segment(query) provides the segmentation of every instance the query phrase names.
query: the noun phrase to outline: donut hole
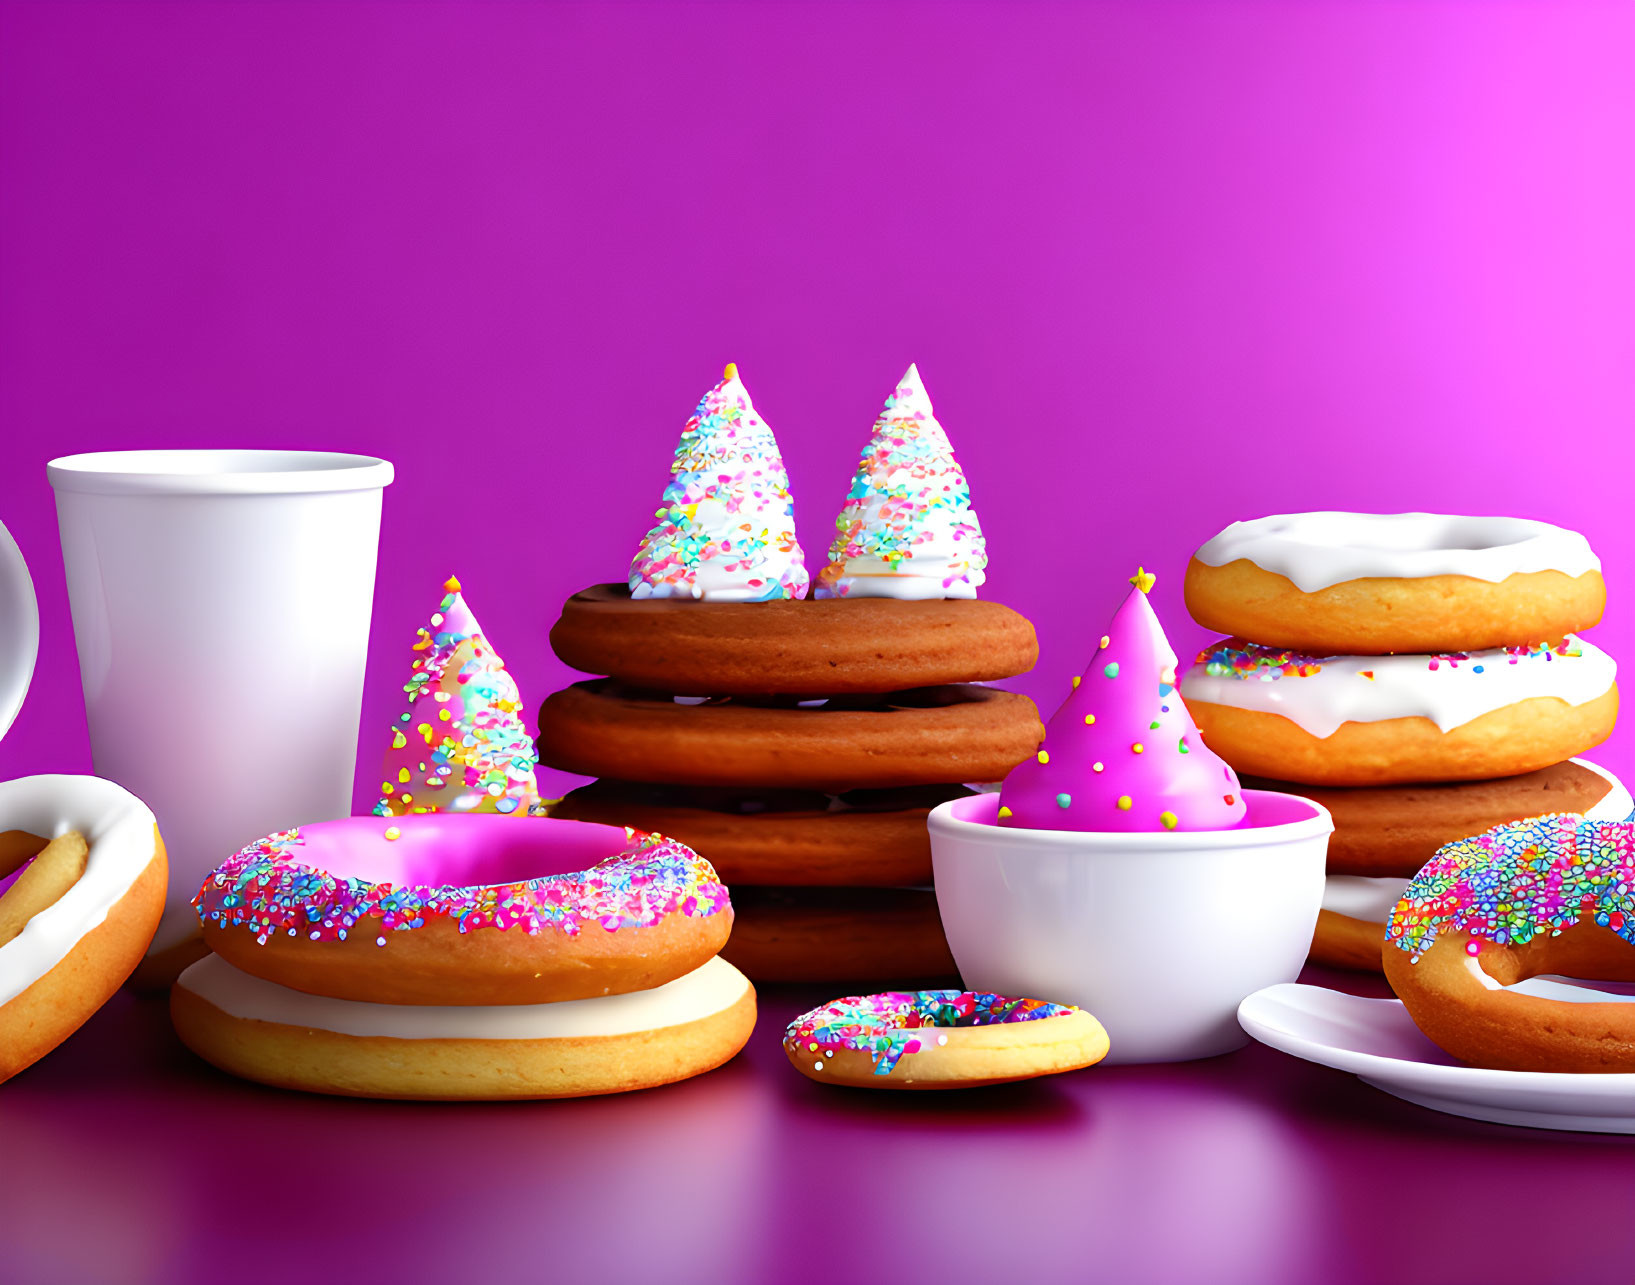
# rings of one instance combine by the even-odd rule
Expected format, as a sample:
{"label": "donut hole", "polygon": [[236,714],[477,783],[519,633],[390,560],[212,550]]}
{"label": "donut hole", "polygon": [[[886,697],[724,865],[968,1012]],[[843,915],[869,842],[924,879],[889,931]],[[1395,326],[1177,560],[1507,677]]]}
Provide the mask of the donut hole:
{"label": "donut hole", "polygon": [[335,874],[369,882],[422,887],[465,887],[517,883],[584,870],[624,850],[630,844],[623,828],[584,822],[481,814],[465,815],[430,814],[403,818],[378,826],[351,828],[324,836],[322,853],[309,850],[301,856]]}

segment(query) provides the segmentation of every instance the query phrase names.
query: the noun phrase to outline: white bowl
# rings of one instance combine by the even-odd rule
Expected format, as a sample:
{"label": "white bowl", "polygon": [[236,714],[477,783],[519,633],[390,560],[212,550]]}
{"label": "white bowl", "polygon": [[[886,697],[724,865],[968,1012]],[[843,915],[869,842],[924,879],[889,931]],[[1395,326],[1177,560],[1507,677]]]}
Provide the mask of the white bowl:
{"label": "white bowl", "polygon": [[1247,821],[1236,829],[1205,832],[1095,833],[999,827],[995,823],[998,795],[976,795],[942,803],[929,816],[937,899],[945,932],[966,988],[1080,1005],[1100,1019],[1111,1039],[1108,1064],[1175,1061],[1219,1055],[1248,1042],[1236,1016],[1239,1003],[1260,988],[1295,979],[1306,959],[1323,896],[1326,850],[1333,820],[1323,806],[1298,796],[1246,789]]}

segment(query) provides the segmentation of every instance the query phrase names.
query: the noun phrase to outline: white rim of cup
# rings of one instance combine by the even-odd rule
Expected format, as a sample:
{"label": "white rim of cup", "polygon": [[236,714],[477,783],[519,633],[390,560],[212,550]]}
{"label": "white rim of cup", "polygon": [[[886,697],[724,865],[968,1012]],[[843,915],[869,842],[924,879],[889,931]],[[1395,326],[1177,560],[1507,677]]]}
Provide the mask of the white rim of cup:
{"label": "white rim of cup", "polygon": [[393,464],[375,457],[341,452],[289,450],[185,449],[93,452],[60,457],[47,463],[48,480],[57,491],[123,495],[228,495],[310,493],[381,489],[394,480]]}
{"label": "white rim of cup", "polygon": [[1256,796],[1290,799],[1311,810],[1309,815],[1295,821],[1225,830],[1199,831],[1107,832],[1045,830],[1022,827],[1002,827],[990,822],[967,821],[952,814],[956,804],[969,803],[970,797],[945,801],[933,808],[927,820],[930,831],[991,844],[1011,844],[1139,854],[1148,851],[1208,851],[1294,842],[1333,832],[1332,816],[1324,806],[1302,796],[1272,791],[1246,789],[1242,791],[1247,802]]}

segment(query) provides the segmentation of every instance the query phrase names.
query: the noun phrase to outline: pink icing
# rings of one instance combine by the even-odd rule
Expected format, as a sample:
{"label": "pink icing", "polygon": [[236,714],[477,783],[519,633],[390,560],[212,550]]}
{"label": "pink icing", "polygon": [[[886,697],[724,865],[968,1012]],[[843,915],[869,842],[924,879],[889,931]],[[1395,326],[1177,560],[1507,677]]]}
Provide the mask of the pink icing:
{"label": "pink icing", "polygon": [[464,933],[478,928],[517,929],[531,935],[551,928],[571,936],[591,925],[609,931],[654,925],[671,914],[705,917],[731,909],[727,893],[707,861],[677,841],[603,825],[537,817],[515,820],[497,814],[428,814],[397,818],[351,817],[302,827],[258,840],[227,860],[207,878],[194,902],[202,921],[248,929],[264,942],[275,934],[302,935],[314,940],[344,940],[360,919],[379,919],[387,931],[412,930],[435,918],[453,919]]}
{"label": "pink icing", "polygon": [[1239,781],[1230,767],[1206,747],[1175,685],[1177,659],[1146,596],[1153,578],[1139,571],[1132,591],[1116,613],[1100,646],[1063,706],[1052,717],[1040,752],[1010,772],[1002,787],[998,817],[1000,826],[1091,832],[1195,831],[1229,829],[1243,821],[1246,809]]}

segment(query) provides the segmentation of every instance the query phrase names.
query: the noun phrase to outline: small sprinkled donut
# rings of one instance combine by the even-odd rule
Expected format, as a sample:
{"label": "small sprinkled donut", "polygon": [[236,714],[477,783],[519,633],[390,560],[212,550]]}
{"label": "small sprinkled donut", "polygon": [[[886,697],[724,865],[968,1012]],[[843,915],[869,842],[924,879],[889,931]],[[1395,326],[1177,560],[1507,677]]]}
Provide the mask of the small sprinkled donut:
{"label": "small sprinkled donut", "polygon": [[959,976],[945,937],[934,892],[919,889],[742,887],[734,893],[736,918],[733,935],[722,954],[758,983],[933,983]]}
{"label": "small sprinkled donut", "polygon": [[1203,650],[1180,686],[1208,746],[1240,772],[1315,785],[1366,786],[1497,778],[1535,771],[1593,748],[1611,734],[1618,709],[1615,662],[1595,645],[1571,635],[1557,643],[1433,655],[1303,655],[1230,638]]}
{"label": "small sprinkled donut", "polygon": [[1566,815],[1535,818],[1448,845],[1417,875],[1391,914],[1384,952],[1385,976],[1418,1027],[1445,1051],[1472,1065],[1504,1070],[1574,1072],[1635,1072],[1635,1004],[1616,1001],[1582,1002],[1570,987],[1562,999],[1522,994],[1506,989],[1526,979],[1550,975],[1609,982],[1635,982],[1635,823],[1590,821]]}
{"label": "small sprinkled donut", "polygon": [[742,1048],[756,1023],[756,994],[742,974],[718,957],[656,988],[553,1003],[458,1007],[363,1003],[301,993],[240,971],[215,954],[184,971],[171,992],[171,1018],[180,1038],[199,1056],[233,1075],[278,1087],[349,1096],[409,1099],[515,1099],[584,1096],[654,1087],[702,1074],[726,1062]]}
{"label": "small sprinkled donut", "polygon": [[1273,647],[1320,653],[1384,654],[1479,650],[1560,638],[1598,623],[1606,601],[1599,561],[1582,535],[1537,520],[1503,517],[1468,517],[1416,513],[1385,515],[1317,511],[1234,523],[1198,550],[1187,570],[1184,589],[1188,611],[1205,628],[1253,639]]}
{"label": "small sprinkled donut", "polygon": [[809,791],[718,791],[601,781],[576,789],[551,807],[552,816],[617,825],[668,835],[704,856],[728,885],[861,886],[894,887],[930,884],[933,868],[926,820],[933,805],[972,792],[964,786],[929,786],[898,790],[857,790],[837,797]]}
{"label": "small sprinkled donut", "polygon": [[632,599],[625,586],[601,584],[570,597],[549,637],[560,660],[583,672],[614,677],[629,687],[682,695],[829,695],[888,692],[909,688],[1007,678],[1032,670],[1039,651],[1033,627],[1024,617],[999,603],[970,599],[905,600],[871,597],[740,602],[663,598]]}
{"label": "small sprinkled donut", "polygon": [[838,999],[800,1016],[787,1027],[783,1047],[792,1065],[813,1081],[857,1087],[899,1089],[954,1089],[1008,1082],[1084,1068],[1099,1062],[1108,1053],[1109,1039],[1102,1025],[1087,1011],[1073,1006],[960,990],[932,990],[912,992],[889,992]]}
{"label": "small sprinkled donut", "polygon": [[282,986],[340,1000],[405,1005],[539,1004],[652,989],[692,971],[718,952],[731,931],[733,913],[726,889],[706,860],[673,840],[580,822],[483,814],[422,814],[395,818],[350,817],[269,836],[241,850],[210,875],[195,900],[207,945],[239,970]]}
{"label": "small sprinkled donut", "polygon": [[994,781],[1034,753],[1045,731],[1033,704],[1026,696],[985,686],[957,685],[923,688],[877,696],[839,697],[814,707],[758,704],[726,698],[687,703],[625,689],[608,679],[576,684],[549,697],[539,713],[540,762],[561,770],[588,776],[681,785],[812,789],[840,793],[855,788]]}
{"label": "small sprinkled donut", "polygon": [[132,972],[152,940],[162,913],[169,866],[153,813],[127,791],[109,781],[89,776],[43,775],[0,783],[0,1054],[0,1083],[34,1063],[69,1037],[107,1001]]}

